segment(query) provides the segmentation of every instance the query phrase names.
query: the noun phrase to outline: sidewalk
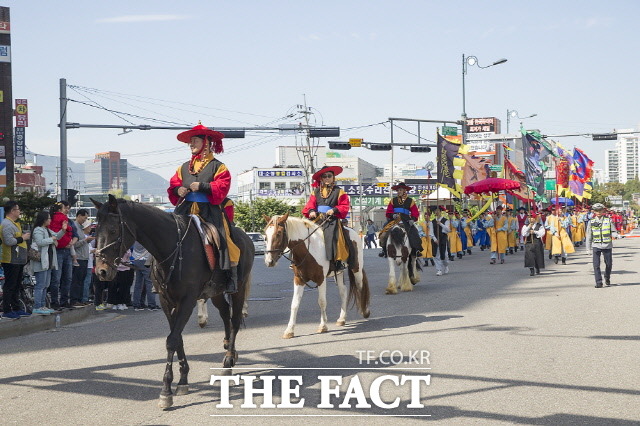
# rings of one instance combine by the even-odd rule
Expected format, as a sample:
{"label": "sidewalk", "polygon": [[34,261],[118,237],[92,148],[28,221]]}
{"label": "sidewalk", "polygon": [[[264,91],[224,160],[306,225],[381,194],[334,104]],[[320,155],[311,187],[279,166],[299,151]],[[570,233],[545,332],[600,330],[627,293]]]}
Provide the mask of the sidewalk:
{"label": "sidewalk", "polygon": [[40,331],[44,331],[56,328],[56,318],[59,317],[59,322],[58,327],[62,327],[67,325],[85,320],[96,312],[93,305],[82,307],[69,310],[64,310],[60,312],[49,315],[32,315],[28,317],[23,317],[19,319],[10,319],[4,318],[0,319],[0,339],[25,335]]}

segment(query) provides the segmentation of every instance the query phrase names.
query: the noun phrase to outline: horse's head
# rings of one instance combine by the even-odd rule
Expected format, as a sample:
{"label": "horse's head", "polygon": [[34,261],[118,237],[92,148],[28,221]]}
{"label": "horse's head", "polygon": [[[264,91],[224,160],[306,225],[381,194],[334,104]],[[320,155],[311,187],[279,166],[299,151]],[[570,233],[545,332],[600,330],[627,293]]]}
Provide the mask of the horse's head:
{"label": "horse's head", "polygon": [[404,227],[398,224],[393,226],[389,232],[388,246],[387,250],[389,258],[393,258],[398,265],[407,261],[410,251],[410,247],[408,239],[408,235]]}
{"label": "horse's head", "polygon": [[286,248],[288,243],[288,238],[286,228],[286,224],[289,214],[287,213],[281,216],[275,215],[273,217],[263,216],[267,224],[264,232],[266,240],[266,246],[264,258],[266,266],[270,267],[274,267]]}
{"label": "horse's head", "polygon": [[102,281],[110,281],[115,278],[117,271],[117,266],[122,262],[122,257],[125,253],[133,244],[136,237],[123,216],[119,205],[125,203],[124,199],[118,200],[112,195],[109,195],[109,201],[103,204],[91,199],[98,211],[96,218],[98,223],[96,231],[95,272],[98,278]]}

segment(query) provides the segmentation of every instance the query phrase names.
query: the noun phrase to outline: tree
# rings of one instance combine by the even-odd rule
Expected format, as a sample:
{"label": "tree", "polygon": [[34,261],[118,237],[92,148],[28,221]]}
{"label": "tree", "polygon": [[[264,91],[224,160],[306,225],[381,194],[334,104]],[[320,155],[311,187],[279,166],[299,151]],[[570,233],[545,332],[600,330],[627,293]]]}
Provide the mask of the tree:
{"label": "tree", "polygon": [[40,195],[33,191],[27,191],[16,193],[13,184],[9,183],[6,188],[2,191],[2,206],[9,200],[15,200],[19,205],[21,209],[21,220],[24,225],[31,226],[35,220],[37,213],[43,210],[48,210],[56,201],[55,197],[51,197],[49,190],[44,195]]}
{"label": "tree", "polygon": [[592,198],[588,201],[592,205],[598,203],[604,204],[607,208],[611,207],[611,203],[607,201],[607,197],[611,194],[606,193],[604,190],[597,189],[592,190]]}
{"label": "tree", "polygon": [[286,213],[295,214],[296,210],[296,206],[291,206],[282,201],[272,198],[258,198],[251,203],[239,202],[235,204],[235,211],[234,220],[238,226],[248,232],[259,232],[263,230],[265,225],[263,215],[270,216],[277,215],[281,215]]}

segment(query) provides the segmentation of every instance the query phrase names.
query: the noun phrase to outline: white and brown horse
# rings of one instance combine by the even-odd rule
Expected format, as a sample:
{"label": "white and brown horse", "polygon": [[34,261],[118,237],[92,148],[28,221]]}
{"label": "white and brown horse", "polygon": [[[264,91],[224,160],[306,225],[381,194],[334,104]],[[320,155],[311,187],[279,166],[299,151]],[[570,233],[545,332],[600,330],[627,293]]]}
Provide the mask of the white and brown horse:
{"label": "white and brown horse", "polygon": [[334,273],[330,271],[331,262],[326,257],[324,238],[322,228],[309,220],[293,217],[287,214],[280,216],[276,215],[272,217],[264,216],[267,225],[265,229],[266,242],[265,263],[268,267],[274,267],[282,255],[288,251],[292,265],[294,276],[294,292],[291,307],[290,319],[282,338],[293,338],[297,314],[305,286],[312,281],[318,289],[318,301],[321,311],[321,320],[317,331],[320,333],[328,331],[326,309],[326,277],[334,274],[341,298],[341,313],[335,325],[345,326],[348,302],[354,301],[359,311],[365,319],[369,317],[369,302],[370,294],[367,278],[363,266],[363,244],[355,231],[349,228],[343,228],[346,232],[357,256],[357,260],[350,262],[351,268],[347,268],[350,284],[348,298],[345,289],[343,272]]}
{"label": "white and brown horse", "polygon": [[[414,285],[421,280],[418,270],[417,257],[411,254],[412,250],[410,245],[407,231],[402,224],[396,224],[389,229],[387,243],[387,254],[389,266],[389,278],[388,285],[384,292],[387,294],[396,294],[398,288],[402,291],[412,291]],[[398,267],[400,270],[399,279],[396,280]]]}

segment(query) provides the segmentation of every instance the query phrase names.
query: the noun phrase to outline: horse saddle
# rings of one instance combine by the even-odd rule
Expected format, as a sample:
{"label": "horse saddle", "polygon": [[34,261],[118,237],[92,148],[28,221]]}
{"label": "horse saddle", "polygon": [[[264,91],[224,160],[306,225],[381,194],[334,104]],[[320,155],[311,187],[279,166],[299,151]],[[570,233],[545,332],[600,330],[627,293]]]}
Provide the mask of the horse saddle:
{"label": "horse saddle", "polygon": [[221,244],[221,238],[218,230],[214,225],[200,219],[197,215],[193,215],[193,217],[201,236],[206,257],[211,271],[215,270],[216,264],[216,251],[219,252]]}

